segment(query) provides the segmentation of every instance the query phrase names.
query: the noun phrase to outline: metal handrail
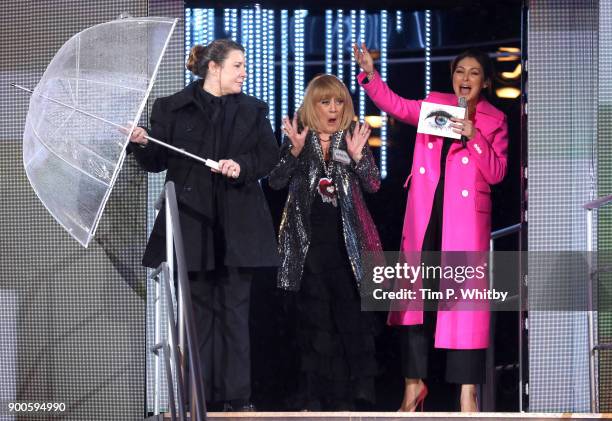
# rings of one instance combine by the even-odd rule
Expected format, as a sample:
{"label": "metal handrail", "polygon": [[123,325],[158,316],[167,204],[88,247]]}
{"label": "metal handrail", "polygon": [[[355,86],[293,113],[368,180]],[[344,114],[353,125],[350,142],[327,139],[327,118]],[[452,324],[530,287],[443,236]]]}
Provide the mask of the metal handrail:
{"label": "metal handrail", "polygon": [[[166,364],[166,379],[169,386],[168,390],[170,411],[171,415],[171,421],[177,421],[175,405],[174,390],[172,386],[173,379],[170,368],[170,355],[171,351],[169,346],[167,342],[160,342],[151,347],[151,352],[159,358],[160,352],[163,352],[165,364]],[[185,419],[184,417],[180,417],[181,420]],[[157,413],[157,407],[156,409],[156,415]]]}
{"label": "metal handrail", "polygon": [[187,271],[182,234],[180,223],[174,182],[168,181],[165,186],[166,198],[166,222],[170,221],[173,229],[171,237],[167,237],[166,241],[173,244],[178,275],[179,295],[184,305],[179,308],[179,312],[183,315],[185,322],[185,335],[187,339],[191,390],[191,420],[206,420],[206,411],[205,392],[203,374],[200,362],[196,328]]}
{"label": "metal handrail", "polygon": [[[491,343],[486,352],[486,366],[488,367],[486,375],[487,378],[485,384],[481,386],[482,394],[482,410],[490,412],[495,410],[495,395],[494,390],[495,377],[494,370],[489,369],[494,367],[494,345]],[[517,223],[492,232],[489,241],[490,246],[489,247],[491,253],[494,248],[494,241],[498,239],[520,231],[523,227],[525,223]],[[489,268],[490,272],[489,281],[489,288],[492,289],[493,285],[493,271],[494,267],[491,261]],[[492,321],[490,327],[492,336],[493,333],[493,323]]]}
{"label": "metal handrail", "polygon": [[522,229],[523,225],[523,223],[518,223],[513,225],[491,232],[491,240],[494,240],[508,235],[513,233],[518,232]]}
{"label": "metal handrail", "polygon": [[612,202],[612,195],[607,195],[609,196],[603,196],[593,201],[585,203],[582,207],[587,210],[592,210],[597,209]]}
{"label": "metal handrail", "polygon": [[[186,418],[187,413],[186,404],[187,395],[190,395],[191,410],[190,419],[196,421],[202,421],[207,419],[203,371],[200,362],[196,326],[194,317],[179,215],[175,187],[173,181],[168,181],[155,204],[157,210],[164,208],[166,220],[166,260],[153,272],[153,276],[159,278],[163,273],[163,282],[157,283],[157,301],[161,298],[160,284],[163,283],[164,291],[169,303],[169,310],[167,316],[169,328],[169,340],[164,342],[157,336],[154,351],[157,355],[161,349],[164,353],[172,418],[176,417],[173,403],[177,402],[178,416],[181,420]],[[172,299],[172,286],[176,284],[177,320],[175,320]],[[187,355],[189,366],[189,377],[187,374],[183,354]],[[175,379],[177,384],[177,399],[174,398],[174,383]],[[159,311],[157,311],[156,325],[159,323]],[[173,279],[176,273],[178,280]],[[174,377],[171,373],[174,366]],[[189,388],[191,393],[186,393]],[[158,396],[160,391],[155,391]]]}
{"label": "metal handrail", "polygon": [[[181,357],[178,345],[179,345],[178,341],[177,326],[174,315],[174,310],[172,300],[172,290],[171,279],[169,268],[166,262],[162,262],[161,266],[164,276],[164,289],[167,299],[169,330],[169,336],[171,347],[168,348],[171,355],[174,369],[177,380],[177,388],[178,402],[185,402],[186,394],[185,395],[183,373],[181,363]],[[181,420],[186,419],[186,417],[184,405],[179,404],[178,407],[179,416]],[[173,400],[173,384],[169,382],[168,384],[169,390],[169,398]],[[169,371],[170,366],[169,363],[166,367],[167,371]]]}
{"label": "metal handrail", "polygon": [[607,349],[608,344],[595,344],[595,329],[593,313],[593,291],[594,279],[601,270],[595,270],[592,258],[593,244],[593,212],[612,202],[612,195],[607,195],[586,203],[582,206],[587,212],[587,246],[589,273],[587,289],[588,296],[587,301],[588,344],[589,348],[589,374],[590,396],[590,408],[593,413],[597,412],[599,407],[598,403],[597,384],[595,365],[595,355],[597,350]]}

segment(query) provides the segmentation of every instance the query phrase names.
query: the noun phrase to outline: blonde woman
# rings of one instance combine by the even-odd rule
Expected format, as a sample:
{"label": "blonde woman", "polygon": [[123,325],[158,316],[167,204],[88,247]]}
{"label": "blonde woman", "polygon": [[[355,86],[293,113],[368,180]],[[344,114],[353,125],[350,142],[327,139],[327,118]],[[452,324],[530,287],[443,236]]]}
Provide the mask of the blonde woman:
{"label": "blonde woman", "polygon": [[364,202],[362,191],[373,193],[380,188],[380,174],[367,143],[371,131],[367,125],[353,124],[354,110],[347,87],[333,75],[320,75],[309,82],[302,106],[292,121],[284,117],[283,128],[285,136],[280,161],[270,175],[268,184],[277,190],[288,186],[289,192],[282,219],[279,236],[280,266],[278,276],[279,288],[296,292],[297,309],[297,345],[299,352],[299,391],[296,407],[309,410],[350,410],[360,408],[362,403],[373,402],[376,369],[374,341],[374,321],[369,313],[361,312],[359,288],[363,277],[363,253],[367,251],[381,251],[381,245],[376,228]]}

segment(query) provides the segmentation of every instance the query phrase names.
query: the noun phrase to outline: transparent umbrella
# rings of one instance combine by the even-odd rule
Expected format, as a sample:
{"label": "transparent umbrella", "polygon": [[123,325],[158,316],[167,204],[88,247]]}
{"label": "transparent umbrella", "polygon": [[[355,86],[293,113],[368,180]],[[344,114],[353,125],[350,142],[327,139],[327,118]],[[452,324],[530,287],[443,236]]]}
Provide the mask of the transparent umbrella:
{"label": "transparent umbrella", "polygon": [[28,179],[40,200],[52,215],[78,242],[87,247],[94,234],[125,157],[125,150],[133,127],[123,127],[130,122],[138,121],[152,87],[161,61],[176,24],[176,19],[146,17],[120,19],[91,27],[75,35],[61,47],[48,66],[43,76],[33,91],[17,86],[32,93],[23,136],[23,160]]}

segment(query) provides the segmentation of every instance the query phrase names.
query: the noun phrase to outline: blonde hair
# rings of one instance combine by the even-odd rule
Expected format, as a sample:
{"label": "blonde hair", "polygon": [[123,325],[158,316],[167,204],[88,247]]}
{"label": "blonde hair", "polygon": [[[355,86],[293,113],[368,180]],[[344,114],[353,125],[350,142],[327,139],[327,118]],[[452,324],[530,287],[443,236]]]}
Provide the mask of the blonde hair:
{"label": "blonde hair", "polygon": [[354,118],[355,114],[352,99],[347,88],[342,81],[333,75],[325,74],[314,77],[307,86],[303,102],[298,111],[298,115],[300,120],[303,125],[314,131],[319,131],[321,126],[316,109],[316,104],[323,99],[341,99],[344,103],[343,113],[340,119],[339,129],[344,130],[348,129]]}

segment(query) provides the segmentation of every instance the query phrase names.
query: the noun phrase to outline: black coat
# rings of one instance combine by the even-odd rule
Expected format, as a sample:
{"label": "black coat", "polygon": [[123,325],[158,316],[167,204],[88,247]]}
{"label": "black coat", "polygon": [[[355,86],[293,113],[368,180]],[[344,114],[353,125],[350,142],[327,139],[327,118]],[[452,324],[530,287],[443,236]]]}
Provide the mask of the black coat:
{"label": "black coat", "polygon": [[[222,141],[227,152],[225,159],[233,159],[241,166],[240,174],[237,179],[230,179],[218,174],[214,174],[204,164],[151,142],[143,148],[131,143],[130,148],[142,168],[153,173],[167,170],[166,181],[174,181],[176,189],[188,271],[199,271],[204,269],[206,256],[210,253],[206,227],[214,223],[215,213],[212,189],[214,177],[221,177],[216,186],[221,190],[219,208],[223,213],[223,235],[226,241],[224,262],[227,266],[244,267],[278,266],[278,251],[271,217],[265,197],[258,180],[268,175],[279,159],[278,145],[267,118],[268,108],[266,104],[253,97],[241,93],[226,96],[225,112],[222,128]],[[176,94],[156,100],[152,108],[150,136],[205,158],[212,158],[214,133],[207,113],[196,99],[196,89],[201,89],[201,81],[192,83]],[[156,267],[165,259],[165,210],[158,215],[143,258],[143,266]]]}

